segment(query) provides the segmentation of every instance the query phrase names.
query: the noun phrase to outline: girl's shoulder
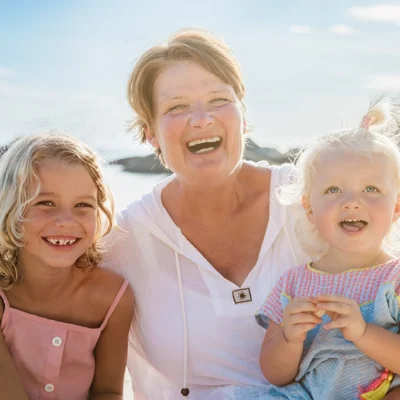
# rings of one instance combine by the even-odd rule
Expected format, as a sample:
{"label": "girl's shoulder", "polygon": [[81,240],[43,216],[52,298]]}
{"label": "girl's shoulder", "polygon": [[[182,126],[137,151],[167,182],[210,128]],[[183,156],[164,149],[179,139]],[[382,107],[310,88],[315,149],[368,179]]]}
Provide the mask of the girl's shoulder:
{"label": "girl's shoulder", "polygon": [[91,304],[97,308],[107,311],[121,291],[123,291],[122,296],[127,302],[132,301],[133,303],[133,296],[132,291],[129,285],[123,290],[125,285],[125,279],[119,275],[107,269],[96,267],[92,269],[85,271],[85,278],[83,282],[85,291]]}

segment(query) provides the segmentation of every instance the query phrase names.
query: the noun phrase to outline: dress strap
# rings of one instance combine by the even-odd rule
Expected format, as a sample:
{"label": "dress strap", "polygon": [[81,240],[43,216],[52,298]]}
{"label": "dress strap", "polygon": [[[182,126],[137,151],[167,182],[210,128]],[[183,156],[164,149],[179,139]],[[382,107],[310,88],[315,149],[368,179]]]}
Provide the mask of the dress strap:
{"label": "dress strap", "polygon": [[2,331],[7,321],[9,312],[9,303],[2,289],[0,289],[0,298],[2,299],[4,306],[3,315],[1,319],[0,330],[1,331]]}
{"label": "dress strap", "polygon": [[112,304],[111,305],[100,328],[102,330],[106,327],[107,323],[113,312],[117,306],[126,289],[128,285],[128,281],[126,280],[125,279]]}

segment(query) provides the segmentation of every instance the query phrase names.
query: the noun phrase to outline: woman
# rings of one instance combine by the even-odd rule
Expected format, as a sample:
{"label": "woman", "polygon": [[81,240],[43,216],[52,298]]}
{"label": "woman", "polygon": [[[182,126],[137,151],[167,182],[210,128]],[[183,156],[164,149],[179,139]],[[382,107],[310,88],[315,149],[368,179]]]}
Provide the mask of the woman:
{"label": "woman", "polygon": [[249,163],[243,160],[246,130],[243,101],[244,87],[239,67],[230,50],[221,42],[203,31],[184,30],[173,35],[166,44],[150,48],[137,62],[129,80],[128,98],[136,117],[133,128],[138,130],[140,141],[151,143],[162,162],[175,174],[156,186],[153,191],[128,207],[120,216],[119,224],[122,229],[114,235],[105,265],[124,275],[133,286],[136,297],[137,316],[128,365],[132,377],[135,400],[176,399],[189,394],[191,399],[254,399],[262,396],[267,384],[259,368],[259,356],[264,330],[255,323],[254,314],[282,273],[288,268],[306,260],[294,238],[292,210],[280,205],[275,198],[275,188],[290,178],[291,166],[280,167]]}

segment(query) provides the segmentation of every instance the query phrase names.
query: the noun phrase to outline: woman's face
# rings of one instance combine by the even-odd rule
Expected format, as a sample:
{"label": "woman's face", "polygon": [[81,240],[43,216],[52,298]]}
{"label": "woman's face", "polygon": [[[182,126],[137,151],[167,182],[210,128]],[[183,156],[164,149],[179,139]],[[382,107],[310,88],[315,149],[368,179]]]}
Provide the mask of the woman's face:
{"label": "woman's face", "polygon": [[161,149],[164,159],[170,170],[174,172],[182,180],[188,179],[192,182],[200,182],[203,177],[210,183],[215,179],[220,179],[231,174],[240,163],[242,158],[244,122],[241,105],[232,87],[198,64],[190,61],[183,61],[172,65],[162,70],[155,82],[153,90],[153,96],[154,118],[152,126],[147,133],[148,140],[155,147]]}

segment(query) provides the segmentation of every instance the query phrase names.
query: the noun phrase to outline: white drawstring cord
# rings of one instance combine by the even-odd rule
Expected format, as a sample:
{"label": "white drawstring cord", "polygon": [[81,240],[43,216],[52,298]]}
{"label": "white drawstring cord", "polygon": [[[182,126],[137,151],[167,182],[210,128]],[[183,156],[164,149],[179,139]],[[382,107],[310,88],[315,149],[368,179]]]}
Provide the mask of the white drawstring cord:
{"label": "white drawstring cord", "polygon": [[184,352],[183,375],[183,387],[181,391],[182,396],[187,397],[190,392],[187,386],[187,367],[188,345],[188,336],[187,321],[184,297],[182,280],[180,264],[179,259],[179,255],[177,251],[175,251],[175,257],[177,273],[179,290],[180,296],[182,317],[183,323],[184,347]]}

